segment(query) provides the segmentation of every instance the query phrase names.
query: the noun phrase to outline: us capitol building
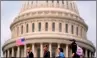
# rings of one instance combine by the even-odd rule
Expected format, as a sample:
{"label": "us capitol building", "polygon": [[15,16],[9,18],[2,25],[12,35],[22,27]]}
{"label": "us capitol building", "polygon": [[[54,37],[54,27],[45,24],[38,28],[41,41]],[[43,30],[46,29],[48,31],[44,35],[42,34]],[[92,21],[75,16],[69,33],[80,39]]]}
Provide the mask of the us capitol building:
{"label": "us capitol building", "polygon": [[[26,57],[26,48],[30,46],[32,50],[33,54],[34,52],[34,57],[43,57],[43,47],[46,43],[48,45],[48,49],[50,52],[50,57],[56,57],[56,52],[55,52],[57,48],[62,47],[64,49],[64,53],[66,57],[71,57],[72,52],[70,47],[69,46],[71,43],[70,39],[74,39],[76,40],[78,45],[83,48],[84,56],[85,57],[94,57],[95,49],[94,44],[93,46],[92,42],[87,39],[87,35],[88,27],[83,18],[80,17],[78,9],[75,1],[71,1],[57,0],[56,1],[52,0],[46,0],[42,1],[36,0],[37,1],[33,0],[35,1],[24,1],[21,9],[18,15],[19,16],[16,16],[14,20],[10,26],[11,32],[12,32],[12,36],[11,39],[7,40],[4,44],[2,48],[4,56],[5,57]],[[25,39],[25,45],[21,46],[16,46],[16,40],[22,38],[20,37],[24,37]]]}

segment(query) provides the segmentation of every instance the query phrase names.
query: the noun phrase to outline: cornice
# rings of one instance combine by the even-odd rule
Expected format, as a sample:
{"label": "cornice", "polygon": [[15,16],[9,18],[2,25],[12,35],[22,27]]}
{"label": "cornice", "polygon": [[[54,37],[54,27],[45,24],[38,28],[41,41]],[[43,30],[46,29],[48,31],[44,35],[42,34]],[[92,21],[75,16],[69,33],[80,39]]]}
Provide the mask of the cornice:
{"label": "cornice", "polygon": [[[70,36],[68,35],[70,37],[61,37],[63,36],[60,37],[56,36],[58,37],[53,37],[47,36],[49,37],[45,36],[47,37],[43,36],[44,37],[40,36],[42,37],[35,36],[37,37],[31,37],[25,36],[27,42],[28,39],[29,40],[31,41],[32,39],[34,42],[34,38],[35,40],[44,39],[46,40],[47,39],[53,40],[51,39],[56,39],[56,41],[58,41],[58,39],[63,40],[61,41],[66,40],[71,40]],[[94,49],[95,50],[94,46],[91,42],[87,40],[83,40],[75,38],[78,43],[82,43],[87,45]],[[15,44],[16,39],[11,40],[9,41],[11,42],[4,44],[2,49],[4,49],[6,46],[14,43]],[[44,40],[43,42],[45,42]],[[68,42],[67,44],[69,44]],[[63,42],[63,43],[64,43],[65,42]],[[87,47],[87,49],[88,49],[88,48]],[[56,42],[56,43],[57,43],[57,42]]]}

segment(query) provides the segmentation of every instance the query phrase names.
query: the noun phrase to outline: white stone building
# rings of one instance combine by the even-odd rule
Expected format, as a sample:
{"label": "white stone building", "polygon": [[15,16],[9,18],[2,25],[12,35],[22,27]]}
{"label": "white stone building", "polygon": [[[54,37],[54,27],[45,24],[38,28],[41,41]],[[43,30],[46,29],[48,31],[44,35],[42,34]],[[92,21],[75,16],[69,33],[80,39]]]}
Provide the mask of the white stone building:
{"label": "white stone building", "polygon": [[[71,1],[57,0],[56,1],[52,0],[48,1],[50,0],[41,1],[37,0],[35,1],[36,0],[32,1],[28,1],[24,2],[24,3],[18,16],[16,16],[13,22],[10,27],[12,34],[12,35],[11,39],[7,40],[2,48],[4,56],[5,57],[26,57],[26,49],[29,45],[32,49],[32,53],[33,52],[35,57],[43,57],[43,45],[46,44],[50,47],[48,48],[50,52],[50,57],[54,57],[56,56],[56,52],[55,51],[58,47],[62,47],[64,49],[64,53],[66,57],[71,57],[71,55],[72,53],[70,48],[69,45],[71,42],[68,40],[73,39],[75,39],[76,40],[78,45],[83,48],[85,58],[86,57],[93,57],[95,52],[95,48],[91,41],[87,40],[87,36],[88,27],[84,21],[83,18],[80,17],[75,1]],[[16,46],[16,40],[22,37],[23,37],[26,39],[25,43],[27,43],[23,46]]]}

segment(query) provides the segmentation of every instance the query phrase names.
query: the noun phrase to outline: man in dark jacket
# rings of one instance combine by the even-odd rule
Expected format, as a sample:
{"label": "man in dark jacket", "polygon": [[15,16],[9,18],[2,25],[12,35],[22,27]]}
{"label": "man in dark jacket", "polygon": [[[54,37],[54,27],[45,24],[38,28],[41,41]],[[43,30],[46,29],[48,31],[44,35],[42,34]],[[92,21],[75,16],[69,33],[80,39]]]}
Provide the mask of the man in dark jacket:
{"label": "man in dark jacket", "polygon": [[70,41],[74,41],[70,44],[70,46],[72,50],[72,58],[80,58],[80,56],[76,54],[77,49],[77,45],[75,39],[74,39]]}
{"label": "man in dark jacket", "polygon": [[50,58],[50,51],[49,53],[48,48],[46,44],[44,47],[44,53],[43,58]]}
{"label": "man in dark jacket", "polygon": [[32,52],[30,47],[28,47],[27,50],[27,58],[34,58],[34,56]]}

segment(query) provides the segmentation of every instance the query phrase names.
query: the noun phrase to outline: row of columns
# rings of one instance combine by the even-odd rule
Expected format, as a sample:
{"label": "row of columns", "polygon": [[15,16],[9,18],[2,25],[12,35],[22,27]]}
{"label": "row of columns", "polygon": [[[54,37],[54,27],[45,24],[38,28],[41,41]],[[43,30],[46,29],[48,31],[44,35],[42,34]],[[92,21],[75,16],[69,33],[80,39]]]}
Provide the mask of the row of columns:
{"label": "row of columns", "polygon": [[[52,1],[54,2],[47,0],[49,1],[34,1],[26,2],[22,8],[21,11],[25,11],[24,10],[36,7],[55,7],[68,8],[73,10],[77,12],[76,6],[74,2],[62,1]],[[46,4],[46,2],[47,2],[47,3]],[[59,3],[58,4],[58,2],[59,2]],[[68,4],[68,5],[67,6],[67,4]]]}
{"label": "row of columns", "polygon": [[94,53],[90,52],[89,51],[89,56],[88,55],[88,50],[85,50],[85,57],[89,57],[94,57]]}
{"label": "row of columns", "polygon": [[[66,52],[65,50],[66,54],[65,57],[70,57],[69,54],[68,50],[69,52],[69,46],[70,45],[66,44],[66,50],[65,48]],[[43,45],[44,44],[40,43],[40,57],[43,57]],[[85,57],[92,57],[95,56],[90,52],[89,51],[89,56],[88,55],[88,50],[85,50]],[[17,52],[16,57],[20,57],[20,46],[17,47]],[[49,45],[50,57],[52,57],[52,46],[50,42]],[[32,51],[35,57],[36,57],[35,54],[35,46],[36,45],[32,44]],[[6,54],[6,52],[4,52],[4,56],[5,58],[7,53],[7,57],[10,57],[9,54],[10,56],[10,53],[8,49]],[[26,51],[27,45],[24,45],[24,57],[26,57],[27,53],[26,55]],[[14,48],[10,49],[12,50],[11,57],[15,57],[14,56]],[[60,45],[59,42],[57,48],[60,48]]]}

